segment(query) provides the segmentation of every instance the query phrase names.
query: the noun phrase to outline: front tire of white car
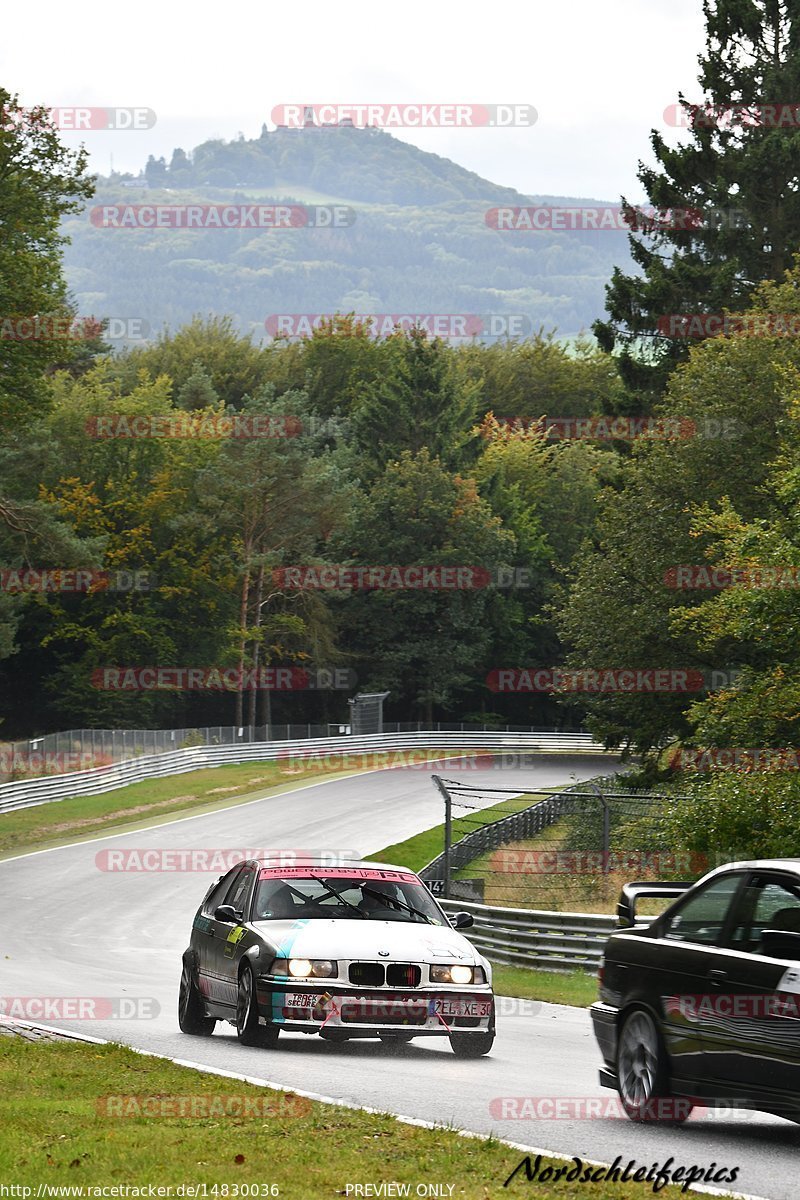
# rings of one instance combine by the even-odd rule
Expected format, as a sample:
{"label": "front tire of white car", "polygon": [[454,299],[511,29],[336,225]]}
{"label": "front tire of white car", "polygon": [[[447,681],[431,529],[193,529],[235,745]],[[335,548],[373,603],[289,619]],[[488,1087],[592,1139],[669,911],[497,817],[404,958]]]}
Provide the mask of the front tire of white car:
{"label": "front tire of white car", "polygon": [[277,1044],[279,1032],[276,1026],[263,1026],[259,1023],[255,978],[251,967],[247,964],[242,968],[239,978],[236,1015],[236,1029],[240,1044],[250,1047],[273,1047]]}

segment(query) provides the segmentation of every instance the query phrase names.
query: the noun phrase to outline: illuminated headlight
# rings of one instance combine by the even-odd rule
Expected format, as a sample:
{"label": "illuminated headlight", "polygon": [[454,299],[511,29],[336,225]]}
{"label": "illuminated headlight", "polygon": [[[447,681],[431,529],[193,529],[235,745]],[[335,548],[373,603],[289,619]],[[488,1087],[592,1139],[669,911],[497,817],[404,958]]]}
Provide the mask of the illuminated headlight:
{"label": "illuminated headlight", "polygon": [[473,983],[475,971],[473,967],[460,964],[441,965],[435,964],[430,967],[430,978],[433,983],[451,983],[461,985]]}
{"label": "illuminated headlight", "polygon": [[288,959],[282,958],[274,958],[269,972],[274,976],[289,976],[300,979],[315,978],[329,978],[338,976],[338,962],[331,960],[311,960],[299,958]]}
{"label": "illuminated headlight", "polygon": [[288,969],[291,976],[297,978],[306,978],[310,977],[323,978],[328,978],[338,974],[337,962],[329,960],[310,960],[301,958],[295,959],[288,959]]}

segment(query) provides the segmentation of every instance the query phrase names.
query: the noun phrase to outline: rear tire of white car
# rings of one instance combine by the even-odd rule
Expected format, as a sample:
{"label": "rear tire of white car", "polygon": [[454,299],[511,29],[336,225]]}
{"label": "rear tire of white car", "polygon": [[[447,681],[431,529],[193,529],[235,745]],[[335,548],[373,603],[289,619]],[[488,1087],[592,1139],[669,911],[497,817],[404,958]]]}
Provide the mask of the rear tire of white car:
{"label": "rear tire of white car", "polygon": [[450,1033],[449,1038],[450,1044],[454,1054],[458,1057],[471,1058],[477,1058],[488,1054],[492,1048],[495,1038],[494,1029],[485,1032],[475,1033]]}
{"label": "rear tire of white car", "polygon": [[251,966],[247,963],[240,972],[237,998],[236,1019],[237,1036],[241,1044],[246,1046],[273,1047],[277,1043],[279,1032],[276,1026],[264,1026],[259,1023],[255,980]]}
{"label": "rear tire of white car", "polygon": [[178,1010],[179,1029],[184,1033],[196,1036],[210,1036],[213,1032],[216,1025],[216,1020],[206,1015],[202,996],[193,980],[189,966],[185,961],[182,970],[179,993]]}

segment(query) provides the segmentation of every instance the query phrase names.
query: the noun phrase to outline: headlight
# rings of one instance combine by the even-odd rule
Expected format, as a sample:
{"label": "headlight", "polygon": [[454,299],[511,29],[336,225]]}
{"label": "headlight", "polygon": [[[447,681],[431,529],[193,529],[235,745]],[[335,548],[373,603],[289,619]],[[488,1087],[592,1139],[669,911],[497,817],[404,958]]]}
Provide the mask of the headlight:
{"label": "headlight", "polygon": [[288,960],[275,960],[273,967],[273,974],[286,974],[286,968],[288,964],[288,974],[295,978],[326,978],[335,977],[338,973],[338,963],[331,960],[310,960],[302,958],[293,958]]}
{"label": "headlight", "polygon": [[473,967],[460,964],[451,964],[445,965],[435,964],[430,966],[430,978],[433,983],[450,983],[462,985],[474,982],[474,971]]}

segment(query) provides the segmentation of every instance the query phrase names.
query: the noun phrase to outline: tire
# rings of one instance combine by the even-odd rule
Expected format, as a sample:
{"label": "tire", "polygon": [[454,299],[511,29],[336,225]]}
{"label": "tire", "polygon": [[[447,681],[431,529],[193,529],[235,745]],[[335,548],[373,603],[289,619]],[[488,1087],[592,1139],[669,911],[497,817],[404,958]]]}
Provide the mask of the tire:
{"label": "tire", "polygon": [[617,1084],[623,1107],[629,1119],[637,1123],[651,1121],[669,1124],[682,1124],[692,1111],[693,1103],[690,1099],[674,1096],[670,1090],[668,1059],[661,1034],[651,1014],[644,1009],[638,1008],[626,1013],[619,1031],[616,1060]]}
{"label": "tire", "polygon": [[492,1048],[495,1038],[495,1033],[493,1029],[485,1032],[471,1034],[463,1033],[450,1033],[449,1039],[452,1050],[457,1057],[468,1058],[478,1058],[489,1053]]}
{"label": "tire", "polygon": [[412,1033],[402,1032],[387,1031],[385,1032],[380,1032],[378,1036],[383,1043],[391,1046],[395,1046],[410,1043],[415,1035]]}
{"label": "tire", "polygon": [[237,997],[236,1018],[236,1027],[238,1040],[242,1045],[249,1046],[270,1047],[277,1043],[279,1032],[276,1026],[262,1026],[259,1022],[256,993],[256,985],[252,969],[247,963],[240,972]]}
{"label": "tire", "polygon": [[181,976],[178,1005],[178,1021],[180,1030],[184,1033],[191,1035],[209,1037],[213,1032],[216,1025],[216,1019],[207,1016],[202,996],[194,981],[188,964],[184,960]]}

